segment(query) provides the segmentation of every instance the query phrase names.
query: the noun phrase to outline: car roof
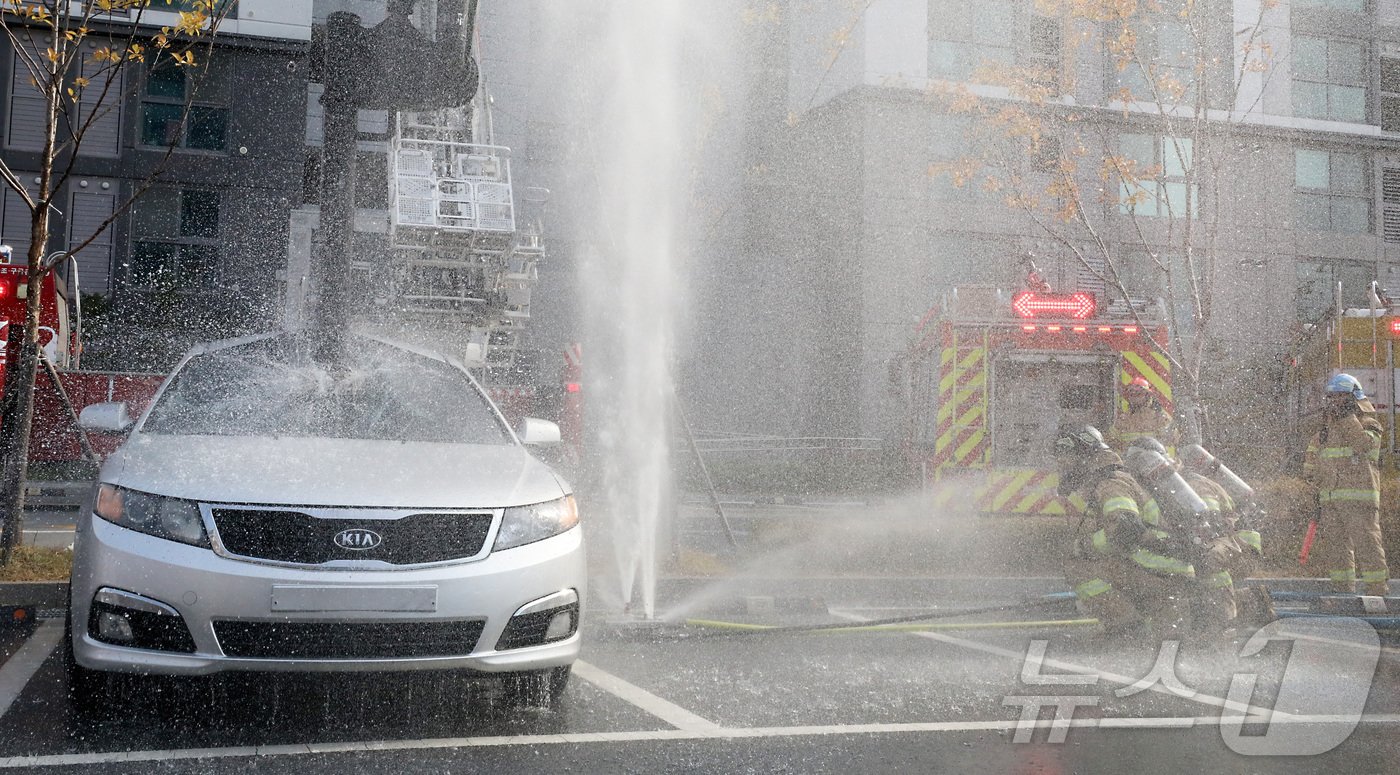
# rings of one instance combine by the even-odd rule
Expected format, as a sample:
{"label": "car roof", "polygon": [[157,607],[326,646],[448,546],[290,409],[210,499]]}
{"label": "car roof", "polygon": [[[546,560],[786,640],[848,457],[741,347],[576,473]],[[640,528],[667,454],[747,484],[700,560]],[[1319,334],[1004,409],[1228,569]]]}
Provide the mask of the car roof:
{"label": "car roof", "polygon": [[[191,347],[186,354],[186,358],[219,351],[283,336],[309,336],[311,331],[303,330],[282,329],[275,331],[261,333],[197,344]],[[410,343],[406,341],[364,331],[351,331],[350,335],[366,339],[462,369],[463,365],[435,350]]]}

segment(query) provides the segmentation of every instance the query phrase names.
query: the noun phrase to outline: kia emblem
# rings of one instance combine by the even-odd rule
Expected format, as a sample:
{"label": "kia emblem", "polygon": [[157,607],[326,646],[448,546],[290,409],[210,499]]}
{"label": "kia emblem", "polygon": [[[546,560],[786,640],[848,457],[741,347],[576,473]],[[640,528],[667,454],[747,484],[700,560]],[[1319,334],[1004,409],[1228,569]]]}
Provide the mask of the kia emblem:
{"label": "kia emblem", "polygon": [[380,534],[372,530],[361,528],[352,528],[341,531],[334,538],[334,543],[341,548],[354,551],[363,551],[373,549],[379,546],[383,540]]}

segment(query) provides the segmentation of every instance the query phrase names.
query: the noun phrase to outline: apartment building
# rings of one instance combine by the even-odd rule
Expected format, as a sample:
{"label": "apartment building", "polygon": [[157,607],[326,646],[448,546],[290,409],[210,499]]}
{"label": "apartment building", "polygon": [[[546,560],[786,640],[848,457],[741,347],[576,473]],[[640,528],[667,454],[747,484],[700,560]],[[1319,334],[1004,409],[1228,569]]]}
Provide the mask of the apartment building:
{"label": "apartment building", "polygon": [[[1015,96],[978,82],[978,70],[994,62],[1036,67],[1049,74],[1050,103],[1079,113],[1079,142],[1089,141],[1160,170],[1154,182],[1163,210],[1182,201],[1180,146],[1167,137],[1153,105],[1124,106],[1121,90],[1145,91],[1141,76],[1092,51],[1064,21],[1030,0],[877,0],[868,4],[786,3],[780,22],[748,33],[752,70],[772,76],[751,86],[748,122],[756,122],[752,145],[763,161],[747,168],[744,271],[711,341],[718,363],[736,350],[763,369],[731,370],[726,389],[753,401],[733,402],[735,425],[766,423],[815,435],[900,437],[902,416],[888,373],[921,315],[953,286],[979,283],[1014,289],[1023,275],[1019,259],[1031,251],[1059,289],[1094,284],[1064,245],[1006,203],[1006,193],[975,184],[959,186],[938,168],[977,152],[974,122],[937,95],[963,87],[989,105]],[[1340,281],[1347,304],[1361,304],[1371,279],[1400,290],[1400,2],[1391,0],[1285,0],[1279,3],[1206,1],[1215,23],[1202,46],[1213,64],[1211,117],[1232,126],[1213,187],[1192,190],[1218,241],[1217,296],[1207,336],[1210,358],[1203,375],[1226,443],[1257,431],[1236,430],[1248,407],[1267,406],[1281,386],[1286,348],[1300,325],[1327,310]],[[1133,270],[1142,263],[1142,224],[1150,243],[1163,230],[1148,203],[1136,203],[1136,219],[1096,169],[1085,172],[1085,188],[1109,187],[1095,215],[1133,293],[1149,297],[1162,291],[1151,272]],[[1159,78],[1179,68],[1185,83],[1195,63],[1167,13],[1138,39]],[[1243,66],[1240,29],[1259,29],[1253,54],[1266,65]]]}
{"label": "apartment building", "polygon": [[[89,351],[91,366],[133,370],[165,368],[191,340],[266,329],[281,303],[279,276],[285,266],[288,214],[302,199],[308,50],[312,26],[312,0],[239,0],[221,25],[202,74],[152,61],[125,68],[115,109],[101,114],[73,159],[73,172],[55,210],[51,251],[78,245],[136,193],[160,164],[166,167],[149,190],[106,231],[77,255],[81,290],[106,297],[108,334]],[[43,103],[9,45],[0,43],[0,82],[5,83],[2,158],[24,181],[31,181],[40,159]],[[4,192],[0,237],[22,256],[29,248],[28,210],[13,191]],[[154,8],[139,18],[152,34],[175,19],[174,9]],[[125,18],[104,18],[102,23],[120,25],[136,19],[133,11]],[[168,163],[161,161],[174,143]]]}

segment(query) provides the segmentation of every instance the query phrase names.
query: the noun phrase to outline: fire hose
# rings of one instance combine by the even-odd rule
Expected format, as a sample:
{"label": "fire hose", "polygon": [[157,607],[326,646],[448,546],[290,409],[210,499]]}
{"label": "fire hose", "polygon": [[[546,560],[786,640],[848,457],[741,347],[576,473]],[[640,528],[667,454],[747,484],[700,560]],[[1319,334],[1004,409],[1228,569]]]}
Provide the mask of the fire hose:
{"label": "fire hose", "polygon": [[[932,620],[1006,612],[1032,611],[1053,606],[1062,606],[1073,599],[1073,594],[1057,593],[1000,605],[938,611],[852,623],[845,622],[797,625],[768,625],[720,621],[694,618],[683,620],[687,626],[716,630],[711,636],[799,633],[804,632],[847,632],[876,630],[889,631],[911,631],[945,629],[1004,629],[1024,627],[1038,628],[1076,626],[1090,626],[1098,623],[1097,619],[1090,618],[1032,621],[979,622],[931,624]],[[902,628],[898,625],[916,625]]]}

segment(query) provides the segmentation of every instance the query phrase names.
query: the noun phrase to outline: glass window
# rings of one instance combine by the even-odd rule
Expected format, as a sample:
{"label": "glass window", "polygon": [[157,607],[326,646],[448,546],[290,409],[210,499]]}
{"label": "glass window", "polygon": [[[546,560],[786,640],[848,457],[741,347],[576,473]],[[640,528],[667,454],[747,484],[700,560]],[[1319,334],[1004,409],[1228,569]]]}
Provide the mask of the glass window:
{"label": "glass window", "polygon": [[219,288],[220,262],[220,252],[217,246],[210,245],[181,245],[178,272],[182,285],[187,288],[194,289],[215,290]]}
{"label": "glass window", "polygon": [[144,104],[143,108],[141,140],[143,145],[168,146],[178,144],[181,139],[182,118],[184,112],[182,106],[175,104]]}
{"label": "glass window", "polygon": [[129,284],[145,289],[164,289],[172,286],[175,279],[176,259],[178,247],[171,244],[141,241],[134,243],[128,280]]}
{"label": "glass window", "polygon": [[1344,232],[1367,232],[1370,228],[1370,204],[1368,200],[1352,197],[1334,197],[1331,202],[1331,214],[1333,230]]}
{"label": "glass window", "polygon": [[1326,80],[1328,59],[1326,39],[1299,35],[1295,35],[1293,39],[1293,49],[1292,64],[1294,76],[1322,80]]}
{"label": "glass window", "polygon": [[[1166,182],[1162,185],[1166,209],[1165,214],[1175,217],[1186,214],[1188,205],[1187,187],[1185,183]],[[1190,203],[1192,218],[1198,214],[1198,203],[1193,198]]]}
{"label": "glass window", "polygon": [[1147,170],[1157,169],[1157,179],[1141,178],[1137,182],[1125,181],[1120,183],[1120,213],[1140,216],[1199,217],[1199,189],[1193,184],[1189,186],[1184,179],[1190,172],[1194,148],[1190,139],[1134,134],[1126,134],[1119,137],[1119,150],[1122,155],[1137,162],[1137,171],[1140,176]]}
{"label": "glass window", "polygon": [[1329,197],[1323,195],[1298,193],[1295,200],[1295,227],[1301,229],[1321,231],[1329,230],[1331,222],[1330,218]]}
{"label": "glass window", "polygon": [[146,93],[150,96],[183,99],[186,95],[186,78],[184,69],[172,63],[169,59],[161,58],[148,69],[146,84]]}
{"label": "glass window", "polygon": [[1328,109],[1328,92],[1326,84],[1295,81],[1293,91],[1293,102],[1295,113],[1300,116],[1309,117],[1326,117]]}
{"label": "glass window", "polygon": [[1295,35],[1293,41],[1293,112],[1298,116],[1360,123],[1366,121],[1368,70],[1367,49],[1361,41]]}
{"label": "glass window", "polygon": [[1297,149],[1295,153],[1295,200],[1294,213],[1295,229],[1362,233],[1371,231],[1372,204],[1368,186],[1367,158],[1361,154],[1328,152],[1311,149]]}
{"label": "glass window", "polygon": [[163,58],[148,69],[144,95],[141,102],[140,141],[143,146],[172,146],[202,150],[222,151],[226,148],[228,112],[225,108],[191,101],[186,69]]}
{"label": "glass window", "polygon": [[205,237],[217,237],[219,233],[219,216],[220,194],[216,191],[204,191],[186,190],[181,192],[180,235],[184,236]]}
{"label": "glass window", "polygon": [[987,0],[974,4],[966,4],[952,0],[931,0],[929,4],[929,70],[932,75],[952,79],[969,79],[981,68],[988,65],[1022,66],[1050,72],[1046,77],[1056,79],[1061,57],[1061,30],[1058,20],[1036,15],[1023,8],[1032,4],[1011,0]]}
{"label": "glass window", "polygon": [[1138,185],[1120,184],[1120,213],[1149,217],[1156,217],[1159,213],[1159,198],[1157,182],[1150,181],[1141,181]]}
{"label": "glass window", "polygon": [[1333,40],[1328,43],[1327,49],[1328,55],[1327,66],[1329,77],[1340,79],[1347,79],[1360,80],[1364,68],[1363,49],[1359,43]]}
{"label": "glass window", "polygon": [[1107,91],[1112,98],[1120,98],[1120,92],[1126,91],[1131,101],[1165,104],[1194,104],[1200,76],[1196,73],[1197,55],[1197,32],[1179,14],[1181,8],[1167,8],[1165,4],[1148,9],[1139,4],[1136,20],[1131,24],[1135,42],[1128,51],[1112,50],[1106,52]]}
{"label": "glass window", "polygon": [[1367,262],[1303,259],[1298,262],[1296,269],[1297,286],[1295,299],[1299,319],[1306,321],[1317,320],[1333,307],[1336,284],[1341,284],[1343,306],[1349,307],[1367,307],[1366,295],[1371,282],[1375,277],[1373,265]]}
{"label": "glass window", "polygon": [[1347,191],[1362,191],[1365,187],[1365,178],[1362,157],[1356,154],[1335,153],[1330,155],[1330,188]]}
{"label": "glass window", "polygon": [[1300,150],[1295,153],[1295,183],[1298,187],[1320,189],[1330,188],[1330,163],[1329,154],[1321,151],[1305,150]]}
{"label": "glass window", "polygon": [[223,150],[225,146],[225,139],[227,124],[227,111],[222,108],[195,105],[190,107],[189,116],[189,131],[185,147],[204,150]]}
{"label": "glass window", "polygon": [[1184,177],[1191,164],[1193,144],[1191,138],[1163,138],[1163,172],[1168,177]]}
{"label": "glass window", "polygon": [[1365,121],[1366,89],[1361,87],[1333,85],[1328,87],[1328,95],[1332,119],[1361,123]]}
{"label": "glass window", "polygon": [[510,439],[486,400],[461,371],[444,363],[363,338],[350,349],[351,367],[332,369],[316,360],[313,342],[307,337],[284,335],[193,357],[174,375],[141,430],[147,433],[179,435],[274,436],[394,440],[465,444],[510,444]]}

